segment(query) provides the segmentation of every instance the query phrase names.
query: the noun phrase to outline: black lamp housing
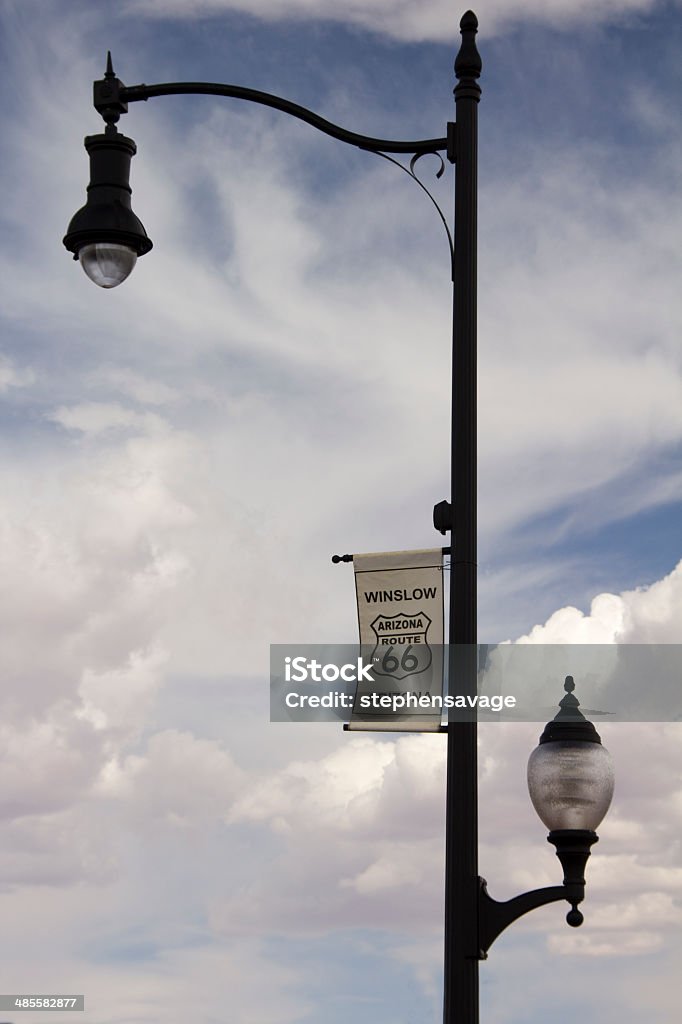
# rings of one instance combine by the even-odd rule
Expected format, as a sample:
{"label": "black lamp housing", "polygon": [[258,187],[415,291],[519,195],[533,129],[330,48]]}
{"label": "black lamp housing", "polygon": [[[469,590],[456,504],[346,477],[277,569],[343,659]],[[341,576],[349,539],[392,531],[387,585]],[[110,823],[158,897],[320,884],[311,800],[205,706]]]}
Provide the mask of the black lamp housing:
{"label": "black lamp housing", "polygon": [[99,243],[121,245],[130,249],[138,256],[144,255],[151,250],[153,244],[140,221],[131,209],[131,189],[129,184],[130,162],[137,148],[133,140],[117,132],[111,124],[105,133],[86,137],[84,143],[90,158],[90,182],[87,189],[87,202],[71,219],[63,243],[77,260],[83,246]]}

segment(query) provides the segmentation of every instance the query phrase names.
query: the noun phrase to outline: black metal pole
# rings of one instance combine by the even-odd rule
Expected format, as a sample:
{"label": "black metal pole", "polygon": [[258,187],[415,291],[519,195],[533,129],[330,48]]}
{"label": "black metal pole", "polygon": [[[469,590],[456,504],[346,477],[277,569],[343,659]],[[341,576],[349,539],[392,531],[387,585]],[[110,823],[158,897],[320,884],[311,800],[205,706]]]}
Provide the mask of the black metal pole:
{"label": "black metal pole", "polygon": [[[481,91],[477,81],[482,63],[476,47],[477,17],[469,10],[460,20],[462,43],[455,63],[456,85],[454,269],[451,498],[452,516],[449,639],[449,675],[451,692],[475,695],[477,682],[477,568],[476,561],[477,509],[476,466],[477,451],[476,352],[477,124],[478,104]],[[444,989],[444,1024],[477,1024],[479,1017],[478,979],[479,945],[478,903],[477,726],[475,722],[448,724],[446,827]]]}

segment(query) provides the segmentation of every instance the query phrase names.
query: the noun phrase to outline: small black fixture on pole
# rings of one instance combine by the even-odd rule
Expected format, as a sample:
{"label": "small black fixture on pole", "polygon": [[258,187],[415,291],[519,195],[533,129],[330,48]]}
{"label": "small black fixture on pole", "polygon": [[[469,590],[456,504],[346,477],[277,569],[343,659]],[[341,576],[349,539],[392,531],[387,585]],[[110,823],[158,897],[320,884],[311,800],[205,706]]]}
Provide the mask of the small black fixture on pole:
{"label": "small black fixture on pole", "polygon": [[134,267],[138,257],[151,250],[152,244],[141,222],[132,211],[129,180],[131,159],[136,152],[136,142],[117,131],[115,125],[121,114],[127,112],[127,104],[119,100],[122,84],[114,74],[109,53],[104,81],[95,83],[95,105],[106,122],[105,133],[86,137],[84,144],[90,158],[90,182],[88,186],[86,203],[72,218],[63,241],[65,246],[81,264],[88,277],[102,288],[113,288],[126,279]]}
{"label": "small black fixture on pole", "polygon": [[[452,346],[452,416],[451,501],[440,501],[434,510],[434,526],[442,533],[451,533],[449,679],[457,679],[458,692],[474,696],[477,690],[476,497],[477,120],[482,62],[476,46],[477,17],[469,10],[460,21],[462,41],[455,63],[456,122],[448,123],[444,137],[411,141],[378,139],[349,131],[284,98],[244,87],[217,83],[183,82],[127,87],[116,77],[109,54],[104,79],[94,82],[94,105],[107,124],[104,133],[84,139],[92,168],[86,204],[72,218],[63,242],[96,285],[112,289],[126,279],[137,262],[153,245],[131,206],[130,162],[137,149],[133,140],[119,133],[115,125],[131,103],[165,95],[204,94],[257,103],[287,114],[342,142],[390,160],[415,179],[436,206],[448,236],[454,290]],[[585,896],[584,868],[597,837],[595,830],[609,806],[614,783],[610,759],[595,730],[579,711],[572,678],[567,677],[559,713],[547,726],[528,764],[528,782],[532,802],[548,830],[564,869],[564,884],[525,893],[504,903],[492,899],[478,874],[477,765],[477,722],[448,723],[446,822],[444,1024],[477,1024],[479,1018],[478,967],[496,937],[516,919],[538,906],[565,899],[571,904],[566,921],[575,928],[583,922],[578,906]],[[444,170],[442,154],[455,166],[455,217],[453,234],[435,199],[414,171],[417,161],[425,154],[437,154]],[[411,156],[408,168],[394,157]]]}

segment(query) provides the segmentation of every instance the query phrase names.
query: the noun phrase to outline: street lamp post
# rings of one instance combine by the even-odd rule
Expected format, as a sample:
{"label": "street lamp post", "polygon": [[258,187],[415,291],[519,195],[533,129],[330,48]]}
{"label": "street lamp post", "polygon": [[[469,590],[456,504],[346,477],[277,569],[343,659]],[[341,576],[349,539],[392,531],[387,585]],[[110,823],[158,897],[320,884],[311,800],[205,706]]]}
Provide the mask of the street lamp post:
{"label": "street lamp post", "polygon": [[[94,83],[94,105],[107,124],[104,133],[84,139],[92,169],[86,204],[73,216],[63,241],[95,284],[108,289],[121,283],[153,245],[132,209],[129,170],[136,143],[118,132],[116,124],[131,102],[172,94],[203,94],[230,97],[265,105],[295,117],[342,142],[398,162],[388,154],[413,156],[408,170],[436,205],[448,232],[452,256],[453,296],[451,499],[434,507],[434,526],[443,533],[451,532],[449,678],[459,693],[473,696],[477,693],[476,386],[477,121],[481,59],[476,46],[477,18],[470,10],[460,20],[462,43],[455,62],[456,122],[448,124],[445,137],[401,142],[367,137],[332,124],[311,111],[281,97],[234,85],[190,82],[126,87],[115,75],[109,55],[104,78]],[[573,927],[583,923],[577,905],[584,899],[584,869],[598,826],[610,803],[614,783],[610,760],[593,726],[580,713],[572,678],[567,677],[559,714],[547,726],[529,762],[528,779],[532,802],[548,828],[564,870],[564,884],[528,892],[502,903],[492,899],[478,874],[477,769],[477,722],[449,722],[447,729],[447,769],[444,970],[444,1024],[478,1024],[478,964],[501,931],[529,910],[564,899],[572,905],[566,919]],[[435,200],[413,171],[417,159],[426,153],[443,154],[455,165],[455,205],[454,236]]]}
{"label": "street lamp post", "polygon": [[[451,550],[449,625],[449,680],[457,680],[458,692],[473,696],[477,691],[477,217],[477,191],[478,106],[481,90],[478,84],[482,62],[476,46],[477,18],[469,11],[461,18],[462,44],[454,65],[458,83],[454,91],[456,110],[455,135],[455,208],[453,273],[451,496],[450,518]],[[474,1024],[479,1020],[478,835],[477,722],[449,722],[447,736],[444,979],[444,1024]]]}

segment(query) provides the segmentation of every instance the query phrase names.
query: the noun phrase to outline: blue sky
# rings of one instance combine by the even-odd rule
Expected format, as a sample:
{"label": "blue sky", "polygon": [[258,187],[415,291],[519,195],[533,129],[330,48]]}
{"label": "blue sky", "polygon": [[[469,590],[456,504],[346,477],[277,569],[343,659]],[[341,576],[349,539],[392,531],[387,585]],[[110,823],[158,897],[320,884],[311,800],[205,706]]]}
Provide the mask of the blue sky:
{"label": "blue sky", "polygon": [[[76,0],[2,0],[3,142],[0,253],[1,662],[0,883],[0,992],[78,990],[86,995],[85,1024],[179,1024],[190,1017],[202,1024],[415,1023],[440,1020],[444,744],[435,736],[351,737],[328,725],[270,725],[266,686],[269,643],[353,641],[355,627],[352,573],[329,562],[333,552],[419,548],[439,543],[430,509],[448,493],[450,287],[445,236],[427,199],[397,170],[271,111],[207,97],[167,97],[132,105],[119,127],[139,145],[132,167],[133,206],[155,244],[122,286],[107,293],[91,284],[60,243],[88,183],[83,137],[101,130],[90,92],[110,49],[125,84],[198,79],[238,83],[284,95],[355,131],[388,138],[436,137],[451,118],[460,10],[445,2],[286,0],[131,0],[113,7]],[[542,643],[682,642],[682,393],[678,287],[679,5],[648,0],[482,2],[479,215],[480,635],[486,642],[527,637]],[[489,1024],[539,1024],[557,998],[557,978],[576,978],[576,991],[562,992],[564,1020],[664,1024],[676,1019],[682,888],[680,725],[647,723],[603,728],[616,763],[617,791],[589,868],[586,925],[574,933],[556,907],[537,911],[504,935],[481,968],[482,1020]],[[481,728],[481,870],[497,898],[558,881],[556,862],[525,791],[525,763],[539,730],[532,724]],[[436,182],[425,158],[421,173],[449,214],[453,173]]]}

